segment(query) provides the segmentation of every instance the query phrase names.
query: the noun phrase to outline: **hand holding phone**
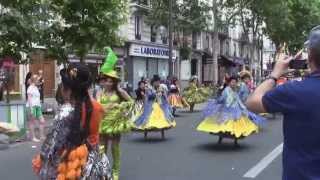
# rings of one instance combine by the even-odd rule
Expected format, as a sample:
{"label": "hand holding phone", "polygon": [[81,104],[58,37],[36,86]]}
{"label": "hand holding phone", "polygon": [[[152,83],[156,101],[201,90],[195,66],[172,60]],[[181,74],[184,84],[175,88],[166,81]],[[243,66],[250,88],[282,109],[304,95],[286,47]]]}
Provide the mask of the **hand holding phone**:
{"label": "hand holding phone", "polygon": [[293,58],[290,62],[289,64],[289,68],[292,69],[306,69],[308,68],[307,61],[306,59],[302,59],[302,57],[303,49],[299,51]]}

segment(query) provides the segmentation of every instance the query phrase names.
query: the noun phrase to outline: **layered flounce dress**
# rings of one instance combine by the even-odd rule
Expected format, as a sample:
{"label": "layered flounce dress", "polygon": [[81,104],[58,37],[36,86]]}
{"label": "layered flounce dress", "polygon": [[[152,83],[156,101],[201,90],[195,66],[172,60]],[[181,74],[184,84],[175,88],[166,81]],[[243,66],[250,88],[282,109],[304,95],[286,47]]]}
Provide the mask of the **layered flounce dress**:
{"label": "layered flounce dress", "polygon": [[175,122],[172,114],[172,110],[169,103],[168,102],[166,96],[161,93],[154,91],[156,90],[149,89],[146,93],[146,98],[142,114],[135,120],[134,125],[135,125],[134,129],[138,131],[157,131],[164,130],[172,128],[176,126],[176,122]]}
{"label": "layered flounce dress", "polygon": [[209,96],[210,93],[209,92],[206,88],[199,87],[194,83],[190,83],[188,87],[183,91],[183,96],[186,100],[188,104],[197,104],[205,102]]}
{"label": "layered flounce dress", "polygon": [[109,96],[104,93],[103,92],[99,98],[98,97],[98,102],[107,107],[110,105],[114,106],[105,114],[105,115],[102,121],[101,122],[99,129],[99,133],[102,135],[110,135],[108,136],[118,135],[129,132],[132,128],[133,122],[132,124],[133,108],[134,103],[131,101],[121,101],[120,97],[115,93]]}
{"label": "layered flounce dress", "polygon": [[209,100],[207,106],[203,109],[203,113],[202,115],[203,121],[198,125],[197,130],[203,132],[209,133],[221,136],[226,136],[231,137],[237,139],[247,137],[253,133],[257,133],[260,125],[264,122],[264,118],[261,117],[247,110],[245,106],[240,99],[238,94],[229,87],[226,87],[223,91],[221,96],[216,99]]}
{"label": "layered flounce dress", "polygon": [[168,99],[170,105],[174,108],[180,108],[189,107],[189,105],[184,98],[180,95],[180,91],[178,87],[177,86],[172,84],[170,87],[170,89]]}
{"label": "layered flounce dress", "polygon": [[139,117],[140,117],[143,112],[145,99],[145,92],[146,94],[145,90],[139,89],[138,89],[134,92],[136,92],[136,97],[134,105],[134,115],[133,113],[134,117],[133,120],[135,120]]}

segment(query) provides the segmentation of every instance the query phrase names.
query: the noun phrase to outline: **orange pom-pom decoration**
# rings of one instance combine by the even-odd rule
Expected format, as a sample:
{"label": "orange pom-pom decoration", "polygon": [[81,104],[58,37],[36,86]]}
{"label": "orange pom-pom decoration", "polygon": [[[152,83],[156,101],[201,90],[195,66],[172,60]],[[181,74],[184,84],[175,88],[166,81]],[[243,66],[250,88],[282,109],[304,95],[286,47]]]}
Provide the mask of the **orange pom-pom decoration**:
{"label": "orange pom-pom decoration", "polygon": [[74,169],[70,170],[66,175],[66,178],[72,180],[76,179],[76,171]]}
{"label": "orange pom-pom decoration", "polygon": [[40,154],[36,156],[35,156],[32,161],[32,165],[33,171],[37,174],[39,174],[41,167],[41,163],[42,165],[41,161]]}
{"label": "orange pom-pom decoration", "polygon": [[68,159],[70,161],[75,161],[73,160],[77,159],[77,154],[76,150],[72,150],[69,154]]}
{"label": "orange pom-pom decoration", "polygon": [[87,159],[86,158],[82,158],[80,161],[80,165],[82,166],[86,166],[85,165],[87,161]]}
{"label": "orange pom-pom decoration", "polygon": [[77,159],[73,161],[74,166],[77,168],[79,168],[81,166],[80,161],[81,160]]}
{"label": "orange pom-pom decoration", "polygon": [[85,157],[85,150],[83,146],[83,145],[77,148],[77,157],[81,159],[84,155]]}
{"label": "orange pom-pom decoration", "polygon": [[81,177],[81,171],[82,173],[81,168],[78,168],[76,171],[76,176],[77,178]]}
{"label": "orange pom-pom decoration", "polygon": [[57,176],[57,180],[66,180],[66,178],[64,174],[60,174]]}
{"label": "orange pom-pom decoration", "polygon": [[77,167],[77,163],[76,165],[73,161],[69,161],[68,164],[67,171],[75,170]]}
{"label": "orange pom-pom decoration", "polygon": [[64,174],[65,174],[67,170],[67,166],[66,163],[63,162],[59,164],[57,169],[59,173]]}

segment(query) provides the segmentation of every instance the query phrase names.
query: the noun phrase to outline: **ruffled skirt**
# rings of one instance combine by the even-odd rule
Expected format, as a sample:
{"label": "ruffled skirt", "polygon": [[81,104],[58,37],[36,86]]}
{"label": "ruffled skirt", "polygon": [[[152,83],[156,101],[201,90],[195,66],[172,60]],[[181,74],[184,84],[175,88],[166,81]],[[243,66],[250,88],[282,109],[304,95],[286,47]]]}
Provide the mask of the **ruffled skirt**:
{"label": "ruffled skirt", "polygon": [[190,89],[186,90],[183,92],[183,96],[188,104],[197,104],[205,102],[209,96],[205,89],[201,88],[196,88],[198,89]]}
{"label": "ruffled skirt", "polygon": [[189,105],[183,97],[178,94],[174,93],[171,93],[168,98],[169,103],[172,107],[177,108],[182,108],[189,107]]}
{"label": "ruffled skirt", "polygon": [[132,118],[134,117],[133,108],[133,103],[129,102],[123,102],[109,111],[108,111],[103,119],[100,124],[99,129],[99,133],[103,135],[117,135],[125,133],[130,132],[131,129],[133,125]]}
{"label": "ruffled skirt", "polygon": [[264,118],[253,113],[245,109],[238,107],[227,107],[223,104],[219,103],[215,100],[210,100],[206,107],[204,108],[203,113],[203,121],[198,125],[197,130],[203,132],[215,134],[224,134],[232,136],[236,138],[246,137],[254,133],[259,131],[259,125],[261,125],[265,122]]}
{"label": "ruffled skirt", "polygon": [[197,130],[203,132],[217,134],[221,134],[219,133],[230,135],[235,137],[236,138],[246,137],[252,134],[253,133],[258,132],[258,126],[249,119],[248,117],[243,116],[239,119],[235,120],[230,120],[226,121],[223,123],[217,123],[216,119],[208,118],[201,122],[197,128]]}
{"label": "ruffled skirt", "polygon": [[[151,108],[151,112],[146,114],[142,114],[135,122],[135,126],[134,129],[138,131],[153,131],[172,128],[176,126],[176,122],[174,121],[172,117],[168,117],[168,116],[163,108],[157,102],[153,103]],[[148,108],[144,110],[146,110],[150,108],[151,107],[145,107]]]}

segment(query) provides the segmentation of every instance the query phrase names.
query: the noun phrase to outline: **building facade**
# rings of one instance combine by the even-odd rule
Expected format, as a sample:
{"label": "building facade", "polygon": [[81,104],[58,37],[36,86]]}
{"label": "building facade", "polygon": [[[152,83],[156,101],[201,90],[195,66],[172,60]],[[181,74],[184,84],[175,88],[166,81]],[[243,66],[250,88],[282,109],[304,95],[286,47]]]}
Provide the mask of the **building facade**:
{"label": "building facade", "polygon": [[[125,50],[124,60],[124,78],[133,89],[136,89],[139,81],[143,78],[151,79],[155,74],[159,75],[162,79],[166,79],[169,74],[169,56],[168,35],[166,27],[158,27],[156,28],[151,26],[146,23],[146,13],[150,8],[149,1],[142,1],[137,0],[130,3],[130,12],[129,17],[127,23],[121,26],[119,33],[121,37],[125,39],[125,45],[121,48]],[[176,50],[173,50],[173,61],[178,59]],[[177,67],[173,68],[173,71],[177,71]]]}

